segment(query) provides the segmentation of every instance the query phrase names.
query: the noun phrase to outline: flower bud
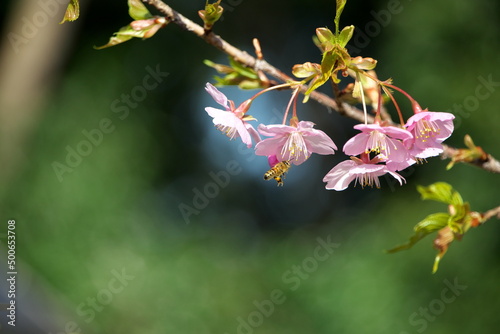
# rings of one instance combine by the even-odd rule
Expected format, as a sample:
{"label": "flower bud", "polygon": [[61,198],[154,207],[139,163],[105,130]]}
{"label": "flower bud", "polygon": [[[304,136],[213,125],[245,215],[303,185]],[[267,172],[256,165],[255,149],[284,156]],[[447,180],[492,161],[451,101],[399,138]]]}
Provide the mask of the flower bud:
{"label": "flower bud", "polygon": [[198,13],[201,19],[203,20],[204,24],[204,28],[207,32],[208,31],[212,30],[214,24],[219,20],[222,15],[223,11],[223,7],[221,6],[220,5],[221,0],[219,0],[213,4],[209,4],[207,0],[207,2],[204,10],[199,10]]}

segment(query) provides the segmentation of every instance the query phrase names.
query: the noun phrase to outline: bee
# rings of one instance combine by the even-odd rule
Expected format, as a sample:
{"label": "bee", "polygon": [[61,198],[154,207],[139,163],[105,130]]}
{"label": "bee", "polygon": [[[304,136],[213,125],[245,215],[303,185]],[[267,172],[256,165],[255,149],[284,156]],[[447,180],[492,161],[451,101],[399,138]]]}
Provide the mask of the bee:
{"label": "bee", "polygon": [[277,181],[278,185],[279,186],[283,186],[284,182],[283,181],[284,176],[291,166],[289,161],[282,161],[273,166],[271,169],[264,174],[264,180],[269,180],[273,178]]}

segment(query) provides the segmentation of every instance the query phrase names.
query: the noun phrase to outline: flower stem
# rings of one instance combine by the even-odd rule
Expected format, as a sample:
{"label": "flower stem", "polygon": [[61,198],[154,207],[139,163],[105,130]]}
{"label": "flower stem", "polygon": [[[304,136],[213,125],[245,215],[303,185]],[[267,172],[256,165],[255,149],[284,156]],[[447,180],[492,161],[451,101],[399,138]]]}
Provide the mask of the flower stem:
{"label": "flower stem", "polygon": [[381,86],[387,96],[389,96],[397,111],[399,118],[401,126],[404,126],[405,123],[403,118],[402,113],[399,106],[392,93],[383,85]]}
{"label": "flower stem", "polygon": [[287,117],[288,117],[288,113],[293,102],[293,113],[292,117],[297,118],[296,109],[296,103],[298,94],[300,90],[298,86],[294,91],[290,100],[287,106],[284,116],[282,124],[285,125]]}
{"label": "flower stem", "polygon": [[249,99],[252,100],[252,101],[260,95],[275,89],[279,89],[287,87],[290,87],[294,84],[292,83],[283,83],[285,84],[276,85],[265,89],[259,92]]}

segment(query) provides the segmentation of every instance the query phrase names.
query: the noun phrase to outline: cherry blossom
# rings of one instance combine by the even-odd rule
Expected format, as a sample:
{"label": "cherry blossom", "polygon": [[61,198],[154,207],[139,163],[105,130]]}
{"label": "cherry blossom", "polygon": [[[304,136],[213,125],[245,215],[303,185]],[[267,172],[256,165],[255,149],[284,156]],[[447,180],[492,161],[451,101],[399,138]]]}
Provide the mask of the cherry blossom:
{"label": "cherry blossom", "polygon": [[407,130],[412,133],[412,138],[405,141],[405,145],[409,150],[410,154],[415,157],[420,159],[424,159],[428,157],[436,156],[443,152],[442,142],[449,137],[450,137],[454,129],[453,120],[455,118],[453,114],[444,112],[430,112],[425,110],[423,111],[417,111],[413,116],[409,118],[405,126]]}
{"label": "cherry blossom", "polygon": [[390,170],[385,164],[378,164],[381,160],[378,156],[372,159],[370,159],[368,154],[362,153],[360,159],[356,157],[351,157],[351,160],[344,161],[338,164],[327,173],[323,179],[327,184],[325,189],[341,191],[346,189],[353,180],[362,185],[362,187],[375,185],[379,189],[380,185],[379,177],[387,173],[388,173],[398,180],[401,186],[405,180],[402,176],[395,172]]}
{"label": "cherry blossom", "polygon": [[296,126],[291,126],[279,124],[267,125],[260,124],[258,128],[260,134],[270,137],[263,140],[258,143],[255,148],[256,155],[267,156],[275,155],[278,161],[289,161],[295,165],[299,165],[308,159],[312,153],[316,153],[324,155],[330,154],[334,154],[337,148],[331,138],[322,131],[313,128],[314,123],[307,121],[299,121]]}
{"label": "cherry blossom", "polygon": [[253,126],[248,122],[256,119],[249,115],[244,114],[249,108],[252,101],[248,99],[235,109],[234,101],[228,100],[226,96],[210,83],[207,83],[205,89],[212,97],[216,102],[225,108],[225,110],[209,107],[205,108],[206,112],[213,118],[213,122],[217,129],[218,129],[232,139],[239,137],[248,147],[252,147],[252,140],[256,142],[260,142],[260,136]]}
{"label": "cherry blossom", "polygon": [[390,161],[399,162],[409,161],[410,157],[408,150],[403,143],[403,141],[407,141],[412,139],[412,135],[409,131],[392,126],[382,126],[378,124],[359,124],[353,127],[363,132],[356,135],[346,142],[343,149],[344,153],[352,156],[364,153],[374,152],[378,154],[381,154]]}

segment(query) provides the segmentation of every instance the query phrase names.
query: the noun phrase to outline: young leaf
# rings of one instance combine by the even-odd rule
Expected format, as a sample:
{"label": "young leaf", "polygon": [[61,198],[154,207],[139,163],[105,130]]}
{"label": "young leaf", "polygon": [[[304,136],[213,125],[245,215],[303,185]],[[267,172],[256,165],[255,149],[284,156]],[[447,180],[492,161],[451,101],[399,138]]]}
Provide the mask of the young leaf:
{"label": "young leaf", "polygon": [[303,64],[297,64],[293,66],[292,71],[293,75],[297,77],[298,78],[307,78],[315,76],[321,74],[321,68],[319,64],[308,62],[307,62]]}
{"label": "young leaf", "polygon": [[428,199],[446,203],[447,204],[454,204],[456,205],[463,204],[462,199],[459,193],[453,190],[452,186],[447,183],[443,182],[437,182],[426,187],[422,186],[417,186],[417,190],[421,195],[423,200]]}
{"label": "young leaf", "polygon": [[129,40],[134,37],[146,39],[151,37],[161,28],[167,25],[169,23],[165,17],[153,17],[148,19],[132,21],[128,26],[122,27],[119,31],[114,33],[107,44],[99,47],[93,47],[97,50],[113,46],[124,42]]}
{"label": "young leaf", "polygon": [[209,4],[207,0],[204,10],[199,10],[198,13],[201,19],[203,20],[204,24],[204,28],[208,30],[212,29],[213,25],[220,19],[223,13],[223,8],[220,4],[221,0],[219,0],[213,4]]}
{"label": "young leaf", "polygon": [[79,0],[71,0],[68,5],[64,16],[62,21],[59,23],[61,24],[67,21],[74,21],[79,18],[80,11],[79,4]]}
{"label": "young leaf", "polygon": [[347,26],[343,28],[337,39],[338,44],[342,47],[345,47],[351,38],[352,38],[354,30],[354,26],[352,24],[351,26]]}
{"label": "young leaf", "polygon": [[450,218],[450,215],[446,213],[436,213],[428,216],[420,222],[414,227],[415,233],[409,240],[406,244],[401,245],[391,249],[386,252],[392,253],[411,248],[415,244],[420,240],[429,234],[433,232],[441,229],[447,225]]}
{"label": "young leaf", "polygon": [[133,38],[134,37],[143,37],[139,35],[142,33],[139,31],[135,31],[130,25],[126,25],[128,26],[122,27],[117,33],[116,31],[113,35],[109,40],[108,43],[104,45],[99,47],[95,46],[93,47],[97,50],[99,50],[120,44],[129,40]]}
{"label": "young leaf", "polygon": [[140,0],[128,0],[129,11],[129,15],[135,20],[143,20],[151,18],[153,16],[145,6]]}
{"label": "young leaf", "polygon": [[420,240],[425,237],[428,233],[422,232],[414,232],[416,233],[412,236],[411,236],[408,242],[404,244],[400,245],[388,250],[385,251],[388,253],[393,253],[398,252],[402,250],[406,250],[409,249]]}
{"label": "young leaf", "polygon": [[336,0],[336,14],[335,19],[336,35],[340,34],[339,33],[339,25],[340,17],[346,4],[347,0]]}
{"label": "young leaf", "polygon": [[320,43],[321,48],[323,52],[328,52],[332,50],[336,41],[336,39],[332,32],[327,28],[317,28],[316,30],[316,34],[318,39]]}
{"label": "young leaf", "polygon": [[254,79],[258,79],[258,76],[256,72],[251,68],[245,66],[231,58],[230,60],[230,64],[233,69],[243,76],[249,78]]}

